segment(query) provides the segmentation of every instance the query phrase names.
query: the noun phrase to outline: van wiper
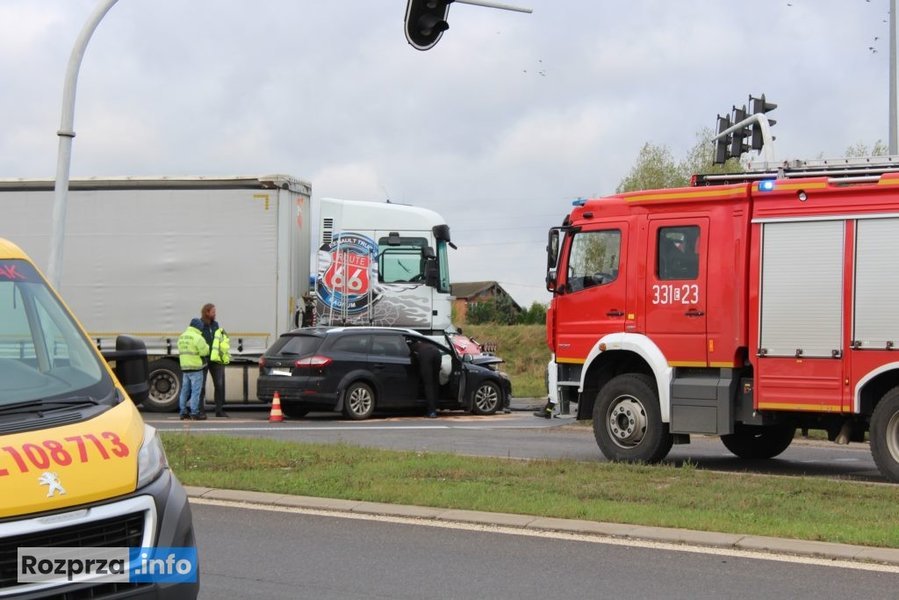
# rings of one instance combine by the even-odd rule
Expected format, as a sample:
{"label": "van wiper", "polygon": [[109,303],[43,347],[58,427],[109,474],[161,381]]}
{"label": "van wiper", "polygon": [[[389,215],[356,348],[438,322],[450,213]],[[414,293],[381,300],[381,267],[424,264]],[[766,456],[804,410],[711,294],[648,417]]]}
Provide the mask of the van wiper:
{"label": "van wiper", "polygon": [[29,409],[42,406],[43,404],[43,400],[38,399],[34,400],[17,402],[0,406],[0,414],[22,412],[29,412]]}
{"label": "van wiper", "polygon": [[100,401],[90,396],[73,396],[68,398],[63,398],[51,400],[39,399],[17,402],[9,404],[0,405],[0,414],[14,414],[58,410],[64,408],[69,408],[86,404],[95,405],[100,405]]}

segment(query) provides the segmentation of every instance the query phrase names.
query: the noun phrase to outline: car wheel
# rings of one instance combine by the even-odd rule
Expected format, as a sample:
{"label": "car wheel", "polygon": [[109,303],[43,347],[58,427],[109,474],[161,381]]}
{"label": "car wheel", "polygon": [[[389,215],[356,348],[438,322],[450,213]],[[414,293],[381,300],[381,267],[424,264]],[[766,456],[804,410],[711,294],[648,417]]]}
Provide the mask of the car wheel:
{"label": "car wheel", "polygon": [[373,389],[367,384],[363,382],[354,382],[345,389],[344,396],[344,414],[349,418],[355,420],[364,420],[369,418],[373,414],[375,406],[375,395]]}
{"label": "car wheel", "polygon": [[474,390],[471,404],[473,413],[480,415],[494,415],[501,406],[502,400],[502,392],[499,387],[494,382],[484,381]]}
{"label": "car wheel", "polygon": [[149,390],[147,398],[142,405],[146,410],[153,412],[164,412],[177,411],[179,407],[179,400],[182,378],[182,373],[180,367],[176,361],[169,359],[161,359],[150,363],[148,376]]}

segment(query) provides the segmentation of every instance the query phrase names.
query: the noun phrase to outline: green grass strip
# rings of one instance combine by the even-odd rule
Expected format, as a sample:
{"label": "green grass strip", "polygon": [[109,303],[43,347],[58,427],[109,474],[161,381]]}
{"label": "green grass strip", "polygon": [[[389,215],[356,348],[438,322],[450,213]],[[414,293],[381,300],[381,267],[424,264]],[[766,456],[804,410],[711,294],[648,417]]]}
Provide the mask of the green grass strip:
{"label": "green grass strip", "polygon": [[184,484],[198,486],[446,508],[464,509],[790,538],[894,548],[899,548],[899,486],[811,478],[712,473],[690,466],[632,465],[551,460],[527,461],[466,457],[451,454],[383,450],[339,444],[317,444],[178,433],[162,434],[170,466]]}

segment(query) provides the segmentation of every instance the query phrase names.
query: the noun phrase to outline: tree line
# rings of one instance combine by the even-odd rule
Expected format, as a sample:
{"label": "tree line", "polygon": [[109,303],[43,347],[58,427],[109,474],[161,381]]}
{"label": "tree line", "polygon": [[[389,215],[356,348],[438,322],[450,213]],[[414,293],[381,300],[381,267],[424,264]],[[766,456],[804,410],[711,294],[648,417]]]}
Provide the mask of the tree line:
{"label": "tree line", "polygon": [[466,316],[467,323],[476,325],[489,323],[505,325],[526,324],[545,324],[547,305],[534,301],[528,309],[524,310],[517,308],[511,298],[503,295],[497,297],[471,304],[468,308]]}

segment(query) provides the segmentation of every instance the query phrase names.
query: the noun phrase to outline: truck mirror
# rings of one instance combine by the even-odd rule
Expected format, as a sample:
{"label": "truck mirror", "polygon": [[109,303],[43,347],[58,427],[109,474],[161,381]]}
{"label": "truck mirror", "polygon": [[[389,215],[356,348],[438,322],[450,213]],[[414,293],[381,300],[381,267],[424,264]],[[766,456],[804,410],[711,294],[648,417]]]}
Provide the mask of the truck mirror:
{"label": "truck mirror", "polygon": [[421,252],[422,256],[424,280],[427,287],[438,287],[439,283],[439,265],[436,259],[436,253],[432,247],[424,247]]}
{"label": "truck mirror", "polygon": [[551,292],[554,292],[556,288],[556,268],[548,269],[545,282],[546,282],[546,289]]}
{"label": "truck mirror", "polygon": [[551,228],[548,234],[548,240],[546,248],[547,254],[547,263],[546,286],[547,290],[553,292],[556,288],[557,263],[559,255],[559,249],[560,233],[558,228]]}
{"label": "truck mirror", "polygon": [[397,246],[401,245],[401,240],[399,232],[390,232],[387,239],[387,244],[390,246]]}
{"label": "truck mirror", "polygon": [[556,227],[549,230],[548,241],[546,249],[547,253],[547,269],[554,269],[557,265],[559,249],[559,231]]}
{"label": "truck mirror", "polygon": [[437,225],[432,228],[432,232],[436,241],[451,242],[450,232],[449,225],[443,224],[441,225]]}
{"label": "truck mirror", "polygon": [[439,269],[438,264],[434,261],[430,261],[426,264],[425,271],[425,286],[437,288],[439,284]]}
{"label": "truck mirror", "polygon": [[135,404],[140,404],[147,400],[149,395],[149,370],[146,346],[143,340],[127,336],[121,335],[116,338],[115,351],[106,351],[102,353],[107,362],[115,362],[114,370],[117,378]]}

